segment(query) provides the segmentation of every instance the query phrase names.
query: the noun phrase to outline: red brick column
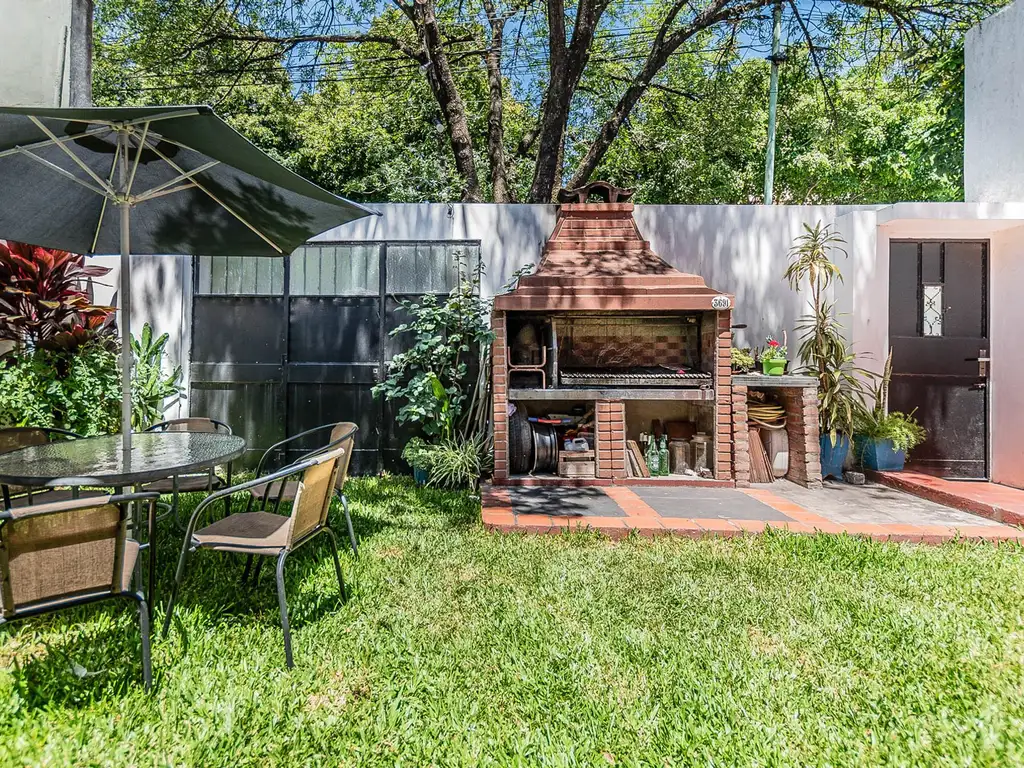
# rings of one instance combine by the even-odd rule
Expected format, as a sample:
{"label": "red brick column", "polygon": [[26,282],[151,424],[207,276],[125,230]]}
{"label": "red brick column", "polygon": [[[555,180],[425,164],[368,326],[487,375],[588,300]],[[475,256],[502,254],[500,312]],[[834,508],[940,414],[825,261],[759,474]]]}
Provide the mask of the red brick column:
{"label": "red brick column", "polygon": [[790,456],[787,479],[810,488],[821,488],[821,471],[817,391],[816,387],[780,389],[786,409]]}
{"label": "red brick column", "polygon": [[507,481],[509,475],[508,454],[508,410],[507,387],[506,318],[504,312],[496,311],[492,313],[491,325],[495,336],[492,346],[492,382],[494,453],[494,462],[493,479],[497,482]]}
{"label": "red brick column", "polygon": [[595,432],[597,468],[596,473],[598,478],[606,479],[626,477],[624,401],[597,401]]}
{"label": "red brick column", "polygon": [[734,473],[735,483],[740,487],[748,487],[750,483],[750,467],[749,434],[747,407],[747,385],[734,385],[732,389],[733,435]]}
{"label": "red brick column", "polygon": [[717,312],[717,333],[715,375],[715,388],[717,399],[716,409],[715,456],[714,474],[716,479],[728,480],[733,478],[733,403],[731,363],[732,329],[731,310]]}

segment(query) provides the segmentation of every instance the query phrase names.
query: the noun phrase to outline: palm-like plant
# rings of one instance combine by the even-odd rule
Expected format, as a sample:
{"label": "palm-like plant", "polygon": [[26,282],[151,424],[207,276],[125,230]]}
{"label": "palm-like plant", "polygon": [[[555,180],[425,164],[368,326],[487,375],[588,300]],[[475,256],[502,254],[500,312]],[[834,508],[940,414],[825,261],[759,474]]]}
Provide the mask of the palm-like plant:
{"label": "palm-like plant", "polygon": [[828,434],[834,446],[840,435],[852,436],[856,421],[865,409],[865,379],[872,374],[856,366],[856,355],[849,347],[843,333],[843,327],[838,320],[834,302],[828,300],[828,289],[835,283],[843,281],[841,271],[830,257],[831,250],[846,255],[844,239],[819,222],[813,226],[804,225],[805,232],[797,240],[790,252],[790,262],[784,275],[792,288],[798,292],[806,280],[810,287],[811,313],[801,319],[797,327],[801,337],[798,353],[803,364],[802,372],[813,376],[818,380],[819,427],[822,434]]}
{"label": "palm-like plant", "polygon": [[101,277],[110,272],[109,268],[85,265],[84,256],[10,241],[0,240],[0,338],[41,349],[72,351],[110,330],[114,308],[94,305],[86,291],[86,283],[90,278]]}

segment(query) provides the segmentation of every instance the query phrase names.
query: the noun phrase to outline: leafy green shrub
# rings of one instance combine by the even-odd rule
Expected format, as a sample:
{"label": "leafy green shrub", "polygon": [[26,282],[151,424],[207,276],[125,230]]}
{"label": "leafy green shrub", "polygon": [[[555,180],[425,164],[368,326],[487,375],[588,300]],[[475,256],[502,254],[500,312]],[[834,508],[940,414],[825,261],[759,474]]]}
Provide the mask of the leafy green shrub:
{"label": "leafy green shrub", "polygon": [[731,366],[734,371],[744,373],[750,372],[754,368],[755,362],[753,355],[750,354],[750,350],[746,348],[742,349],[734,347],[731,350]]}
{"label": "leafy green shrub", "polygon": [[402,452],[402,457],[414,470],[429,471],[431,467],[432,455],[435,446],[427,444],[422,438],[414,437],[407,442]]}
{"label": "leafy green shrub", "polygon": [[165,407],[165,401],[169,398],[181,395],[182,370],[180,366],[175,367],[170,373],[165,375],[163,361],[165,347],[169,337],[166,332],[154,341],[151,326],[145,323],[140,338],[132,338],[131,345],[135,363],[132,374],[132,422],[134,430],[142,430],[161,420]]}
{"label": "leafy green shrub", "polygon": [[410,322],[400,325],[391,332],[392,336],[409,333],[414,335],[414,346],[391,359],[385,380],[374,387],[373,393],[401,403],[396,415],[398,422],[416,424],[429,437],[450,438],[472,394],[468,379],[471,361],[478,358],[481,348],[486,348],[494,337],[489,326],[489,303],[478,296],[479,275],[471,279],[463,278],[442,304],[434,295],[427,295],[418,303],[403,303],[403,309],[412,316]]}
{"label": "leafy green shrub", "polygon": [[429,456],[429,474],[428,485],[449,489],[473,487],[479,478],[482,470],[481,456],[484,452],[480,439],[475,438],[466,440],[448,439],[430,447]]}
{"label": "leafy green shrub", "polygon": [[[19,426],[57,427],[88,436],[114,433],[120,431],[121,385],[120,355],[116,344],[107,339],[98,339],[71,350],[32,349],[12,352],[0,359],[0,427]],[[133,375],[133,429],[143,429],[161,418],[165,398],[180,394],[181,369],[177,368],[168,375],[163,374],[163,357],[167,334],[153,341],[151,328],[145,324],[141,339],[131,341],[136,360]]]}
{"label": "leafy green shrub", "polygon": [[896,451],[904,451],[908,452],[924,442],[927,436],[927,432],[919,423],[914,416],[914,412],[907,414],[895,410],[886,414],[872,411],[865,414],[859,421],[857,429],[857,436],[858,440],[862,437],[877,440],[891,440]]}
{"label": "leafy green shrub", "polygon": [[0,360],[0,426],[38,426],[64,428],[85,436],[118,432],[121,396],[119,362],[117,352],[105,344],[88,343],[71,352],[38,349],[25,353],[8,355]]}

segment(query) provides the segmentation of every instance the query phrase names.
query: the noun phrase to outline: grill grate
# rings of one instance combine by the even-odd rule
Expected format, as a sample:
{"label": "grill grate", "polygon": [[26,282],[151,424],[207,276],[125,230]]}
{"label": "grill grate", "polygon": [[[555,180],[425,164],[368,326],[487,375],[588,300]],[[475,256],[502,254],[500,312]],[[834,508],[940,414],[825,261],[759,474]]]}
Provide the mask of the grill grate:
{"label": "grill grate", "polygon": [[681,387],[693,387],[710,388],[714,382],[711,373],[682,371],[664,366],[606,370],[592,369],[564,369],[559,372],[560,384],[564,386],[624,386]]}

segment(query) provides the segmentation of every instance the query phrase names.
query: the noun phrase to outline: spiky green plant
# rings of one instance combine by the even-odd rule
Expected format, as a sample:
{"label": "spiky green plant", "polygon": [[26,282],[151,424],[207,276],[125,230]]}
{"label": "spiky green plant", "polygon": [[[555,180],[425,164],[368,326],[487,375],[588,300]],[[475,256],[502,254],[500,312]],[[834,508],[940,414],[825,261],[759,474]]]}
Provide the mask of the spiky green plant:
{"label": "spiky green plant", "polygon": [[790,252],[790,262],[785,272],[785,277],[793,289],[799,292],[805,282],[809,285],[811,312],[801,318],[797,325],[801,340],[798,351],[803,366],[800,372],[816,377],[818,383],[820,433],[829,435],[834,446],[840,435],[852,436],[857,420],[865,411],[865,382],[872,374],[856,365],[857,356],[848,345],[833,302],[828,300],[828,290],[836,283],[842,283],[841,269],[830,259],[830,253],[834,251],[846,256],[845,241],[819,221],[814,226],[804,225],[804,232],[796,241]]}

